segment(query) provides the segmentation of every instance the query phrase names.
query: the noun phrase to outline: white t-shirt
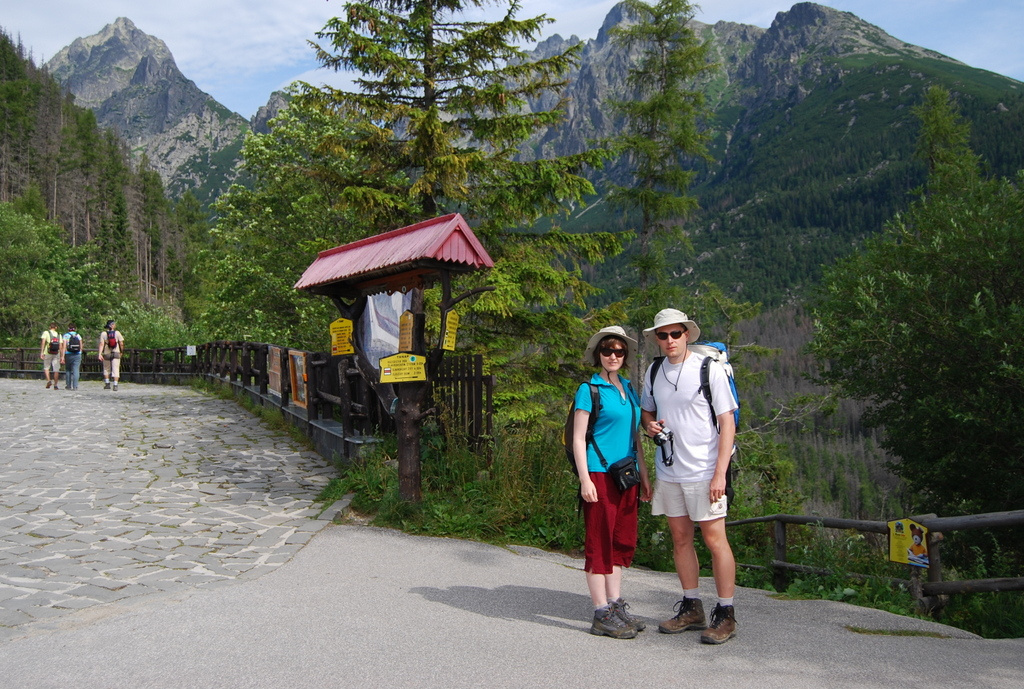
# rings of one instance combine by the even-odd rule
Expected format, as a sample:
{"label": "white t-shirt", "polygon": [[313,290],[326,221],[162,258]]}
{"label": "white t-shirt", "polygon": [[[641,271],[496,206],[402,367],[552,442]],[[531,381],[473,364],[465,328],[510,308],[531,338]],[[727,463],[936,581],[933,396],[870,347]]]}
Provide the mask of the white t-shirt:
{"label": "white t-shirt", "polygon": [[[651,387],[650,367],[645,374],[641,405],[644,410],[655,413],[656,420],[664,420],[664,426],[673,432],[673,441],[659,447],[654,461],[658,480],[676,483],[693,483],[711,480],[717,463],[719,440],[718,432],[712,421],[710,407],[700,391],[700,370],[704,357],[690,352],[681,364],[672,364],[665,358]],[[725,370],[717,362],[711,361],[709,371],[709,380],[716,413],[720,415],[731,412],[737,408]],[[664,466],[666,453],[672,456],[672,466]]]}

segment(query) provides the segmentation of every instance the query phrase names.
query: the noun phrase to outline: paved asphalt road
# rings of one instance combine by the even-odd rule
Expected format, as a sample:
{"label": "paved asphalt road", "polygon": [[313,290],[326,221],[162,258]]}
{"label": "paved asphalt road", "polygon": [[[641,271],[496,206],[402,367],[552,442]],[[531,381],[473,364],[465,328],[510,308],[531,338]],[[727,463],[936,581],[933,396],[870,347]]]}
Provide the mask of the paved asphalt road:
{"label": "paved asphalt road", "polygon": [[[303,481],[293,475],[298,464],[324,467],[229,404],[182,389],[122,385],[116,401],[96,384],[67,403],[38,383],[0,379],[0,611],[8,615],[0,628],[0,688],[597,687],[618,684],[644,687],[1024,687],[1024,640],[986,641],[954,628],[830,601],[775,601],[766,591],[742,589],[737,594],[739,637],[722,646],[701,646],[695,632],[661,636],[652,625],[634,640],[614,640],[589,634],[589,602],[579,560],[528,548],[505,548],[452,539],[425,538],[356,524],[331,524],[307,502],[323,479]],[[632,613],[653,621],[668,616],[680,590],[673,574],[631,570],[623,582]],[[124,441],[126,453],[105,461],[125,467],[83,471],[74,468],[85,451],[66,436],[88,431]],[[134,504],[169,504],[148,514],[159,540],[147,539]],[[230,541],[205,509],[216,503],[234,505],[216,515],[234,525]],[[192,551],[159,529],[198,532]],[[118,515],[128,526],[116,536],[94,537]],[[63,508],[54,484],[73,481],[62,498],[72,508]],[[248,472],[244,458],[264,467],[257,481]],[[173,459],[147,445],[170,445],[179,452]],[[711,580],[701,580],[702,596],[713,602]],[[150,481],[129,481],[136,471],[150,471]],[[901,631],[935,632],[939,636],[900,636]],[[35,429],[53,423],[43,444]],[[166,463],[180,464],[182,475],[162,470]],[[106,601],[98,591],[130,592]],[[187,412],[194,421],[163,423]],[[96,413],[97,407],[111,403],[117,413]],[[74,576],[88,589],[75,596]],[[214,503],[192,491],[207,489]],[[145,418],[164,420],[138,429]],[[285,523],[290,537],[274,529]]]}

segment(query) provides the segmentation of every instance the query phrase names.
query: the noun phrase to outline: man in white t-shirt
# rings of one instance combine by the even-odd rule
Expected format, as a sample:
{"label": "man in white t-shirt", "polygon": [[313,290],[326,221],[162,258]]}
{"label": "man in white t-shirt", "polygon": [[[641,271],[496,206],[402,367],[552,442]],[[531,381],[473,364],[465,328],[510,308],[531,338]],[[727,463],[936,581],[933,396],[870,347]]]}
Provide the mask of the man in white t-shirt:
{"label": "man in white t-shirt", "polygon": [[[691,629],[702,629],[701,642],[719,645],[735,636],[737,627],[733,608],[736,574],[735,560],[726,535],[726,476],[733,449],[736,428],[733,412],[737,407],[726,372],[717,361],[709,362],[709,384],[718,426],[712,420],[712,408],[701,391],[700,370],[704,358],[687,347],[700,337],[700,328],[686,314],[675,309],[665,309],[656,314],[654,326],[644,330],[645,336],[658,344],[664,359],[645,374],[641,408],[641,425],[659,446],[655,458],[657,479],[651,513],[666,515],[673,543],[675,565],[685,597],[676,604],[677,615],[659,624],[659,632],[678,633]],[[694,545],[695,523],[699,523],[702,536],[712,556],[712,570],[719,600],[711,615],[711,624],[707,624],[699,594],[699,564]]]}

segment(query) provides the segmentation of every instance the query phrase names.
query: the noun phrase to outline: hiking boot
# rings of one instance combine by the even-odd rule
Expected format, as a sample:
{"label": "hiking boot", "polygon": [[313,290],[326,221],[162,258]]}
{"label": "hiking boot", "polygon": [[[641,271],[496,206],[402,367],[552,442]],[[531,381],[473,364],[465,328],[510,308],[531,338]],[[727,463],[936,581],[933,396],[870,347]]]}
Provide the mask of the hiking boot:
{"label": "hiking boot", "polygon": [[115,382],[112,387],[113,391],[117,391],[118,389],[118,384]]}
{"label": "hiking boot", "polygon": [[51,388],[52,384],[52,381],[48,379],[46,385],[46,389],[47,389]]}
{"label": "hiking boot", "polygon": [[634,629],[638,632],[645,630],[646,624],[643,620],[628,613],[629,604],[620,597],[611,604],[612,609],[619,618],[628,626]]}
{"label": "hiking boot", "polygon": [[633,627],[626,624],[617,613],[617,606],[613,605],[607,608],[595,611],[590,633],[597,635],[605,635],[617,639],[627,639],[634,638],[637,634],[637,630]]}
{"label": "hiking boot", "polygon": [[680,633],[692,629],[705,629],[707,625],[701,599],[685,598],[677,602],[674,608],[677,614],[673,617],[660,623],[658,628],[661,633],[671,634]]}
{"label": "hiking boot", "polygon": [[735,619],[733,606],[724,606],[717,604],[711,615],[711,625],[700,635],[700,642],[710,644],[721,644],[736,636],[737,624]]}
{"label": "hiking boot", "polygon": [[105,390],[109,390],[111,387],[110,383],[108,382],[107,381],[104,385],[103,389]]}

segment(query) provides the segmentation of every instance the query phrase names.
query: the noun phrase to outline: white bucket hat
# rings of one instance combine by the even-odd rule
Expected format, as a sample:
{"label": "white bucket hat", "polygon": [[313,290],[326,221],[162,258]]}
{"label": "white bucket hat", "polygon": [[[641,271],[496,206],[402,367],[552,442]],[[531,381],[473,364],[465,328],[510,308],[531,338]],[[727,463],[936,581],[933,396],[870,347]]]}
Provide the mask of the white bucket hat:
{"label": "white bucket hat", "polygon": [[700,329],[694,321],[690,319],[686,314],[676,309],[668,308],[660,311],[656,314],[655,319],[654,326],[643,330],[646,339],[656,344],[656,335],[655,330],[660,327],[675,324],[682,324],[686,327],[687,333],[687,344],[691,344],[698,340],[700,336]]}
{"label": "white bucket hat", "polygon": [[623,328],[619,326],[608,326],[595,333],[589,340],[583,356],[583,360],[586,365],[593,366],[594,362],[593,355],[595,350],[600,342],[607,337],[615,337],[620,339],[626,343],[628,351],[628,361],[635,362],[637,354],[637,341],[628,336]]}

